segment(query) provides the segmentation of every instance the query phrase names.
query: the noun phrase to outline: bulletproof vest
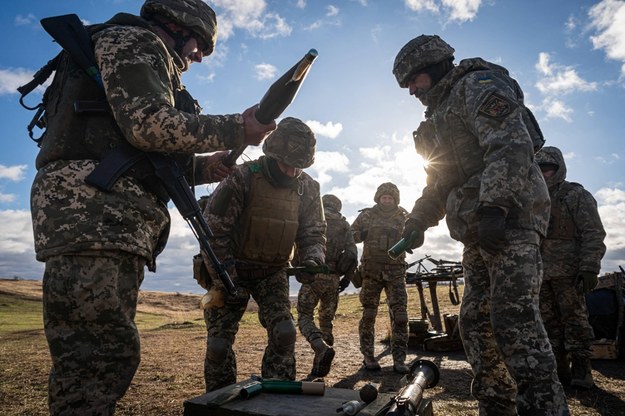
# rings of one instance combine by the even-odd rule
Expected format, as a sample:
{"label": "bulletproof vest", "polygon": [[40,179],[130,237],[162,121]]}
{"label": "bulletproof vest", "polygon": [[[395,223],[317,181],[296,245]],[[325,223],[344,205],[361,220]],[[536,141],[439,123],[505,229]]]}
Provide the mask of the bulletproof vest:
{"label": "bulletproof vest", "polygon": [[[55,160],[80,160],[85,159],[100,160],[121,147],[129,145],[118,126],[110,110],[104,93],[87,73],[77,65],[67,52],[62,52],[59,57],[55,75],[51,85],[47,88],[43,98],[45,131],[39,144],[41,148],[36,159],[36,165],[38,169]],[[172,87],[176,92],[174,108],[196,114],[200,111],[195,101],[181,85],[178,77],[174,77]],[[140,180],[157,194],[162,194],[158,180],[153,176],[152,169],[147,161],[141,161],[131,168],[129,173]],[[126,25],[146,27],[147,22],[136,16],[124,15]],[[176,154],[175,158],[184,169],[191,167],[192,155]],[[115,24],[103,24],[91,27],[91,35]]]}
{"label": "bulletproof vest", "polygon": [[370,209],[370,221],[365,242],[363,245],[363,253],[362,258],[366,261],[370,261],[387,264],[404,264],[405,254],[394,260],[389,257],[388,250],[400,240],[403,230],[405,222],[404,210],[398,207],[393,212],[383,212],[375,208]]}
{"label": "bulletproof vest", "polygon": [[551,200],[551,212],[547,235],[547,239],[552,240],[575,240],[576,234],[576,229],[574,219],[566,200],[569,192],[573,190],[575,186],[582,186],[574,183],[563,181]]}
{"label": "bulletproof vest", "polygon": [[273,187],[261,172],[260,165],[254,162],[245,164],[251,169],[251,178],[249,198],[246,202],[237,231],[238,251],[236,258],[243,262],[268,266],[282,266],[291,259],[295,240],[299,225],[298,219],[299,215],[300,199],[297,189]]}

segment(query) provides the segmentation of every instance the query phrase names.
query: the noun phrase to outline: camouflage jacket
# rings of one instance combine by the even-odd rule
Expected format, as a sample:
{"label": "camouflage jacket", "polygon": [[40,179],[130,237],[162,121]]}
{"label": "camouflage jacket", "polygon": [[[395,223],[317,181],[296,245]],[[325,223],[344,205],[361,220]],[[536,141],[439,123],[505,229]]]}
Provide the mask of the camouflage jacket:
{"label": "camouflage jacket", "polygon": [[[263,162],[264,156],[257,160],[236,166],[232,174],[222,181],[211,195],[204,215],[214,235],[210,241],[216,255],[224,264],[236,264],[235,253],[241,252],[239,237],[243,231],[238,229],[245,210],[249,203],[253,174]],[[319,184],[303,171],[292,185],[300,197],[298,217],[298,228],[292,245],[296,245],[299,257],[302,261],[313,260],[319,264],[325,264],[325,237],[326,223],[324,218],[319,190]],[[279,227],[268,227],[266,232],[279,231]],[[275,236],[267,235],[267,238],[278,239],[282,236]],[[287,267],[287,262],[280,266]]]}
{"label": "camouflage jacket", "polygon": [[352,255],[356,261],[358,255],[357,248],[355,244],[350,226],[344,216],[332,209],[325,208],[324,213],[327,224],[326,239],[326,263],[332,272],[336,269],[336,265],[341,253],[346,252]]}
{"label": "camouflage jacket", "polygon": [[536,128],[530,125],[523,102],[523,96],[518,85],[503,68],[477,58],[462,61],[426,94],[428,105],[425,118],[414,135],[417,152],[428,162],[426,187],[416,202],[410,215],[428,227],[435,226],[445,215],[451,237],[466,244],[477,242],[478,210],[481,206],[499,207],[506,212],[506,236],[509,241],[530,239],[538,245],[539,236],[546,234],[550,204],[547,190],[539,168],[534,161],[533,136],[529,133]]}
{"label": "camouflage jacket", "polygon": [[547,183],[552,202],[550,221],[547,236],[541,247],[545,277],[564,277],[575,276],[580,270],[599,274],[601,267],[601,260],[607,250],[604,241],[606,234],[599,215],[595,199],[582,185],[565,180],[567,171],[565,161],[561,153],[557,148],[547,147],[540,152],[547,152],[559,167],[553,176],[547,179]]}
{"label": "camouflage jacket", "polygon": [[[122,250],[147,258],[149,269],[154,270],[156,257],[164,247],[170,224],[167,207],[133,175],[127,175],[118,180],[111,192],[104,193],[84,182],[85,177],[92,171],[106,150],[116,147],[122,140],[143,151],[190,154],[235,147],[242,143],[244,135],[242,115],[208,116],[176,109],[176,99],[184,89],[180,82],[182,61],[175,52],[167,47],[142,19],[129,15],[118,16],[93,35],[94,50],[112,115],[78,116],[73,111],[74,99],[81,99],[80,94],[87,94],[87,99],[92,99],[94,92],[83,89],[83,85],[92,88],[96,83],[86,82],[84,73],[68,58],[58,69],[49,92],[48,126],[37,160],[38,171],[31,192],[31,209],[37,258],[42,261],[51,255],[89,250]],[[78,96],[64,97],[64,93],[70,91]],[[132,25],[119,25],[115,22],[127,22]]]}
{"label": "camouflage jacket", "polygon": [[396,265],[405,265],[405,253],[395,260],[388,255],[388,250],[400,240],[404,228],[407,212],[403,207],[397,206],[393,209],[385,212],[380,204],[376,204],[375,206],[363,209],[352,224],[351,227],[355,243],[363,242],[363,251],[361,262],[369,266],[374,264],[395,266]]}

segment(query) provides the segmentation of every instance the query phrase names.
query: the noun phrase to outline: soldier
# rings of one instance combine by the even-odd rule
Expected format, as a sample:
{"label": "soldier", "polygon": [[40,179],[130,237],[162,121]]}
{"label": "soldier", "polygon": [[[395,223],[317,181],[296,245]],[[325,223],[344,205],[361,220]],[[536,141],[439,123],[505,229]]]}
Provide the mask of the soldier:
{"label": "soldier", "polygon": [[[313,165],[316,141],[312,130],[299,119],[287,117],[280,122],[277,129],[267,138],[263,146],[264,156],[236,167],[233,173],[218,186],[212,195],[204,214],[214,234],[211,240],[216,255],[228,265],[228,271],[238,290],[238,296],[224,295],[224,305],[215,304],[205,309],[204,315],[208,333],[205,363],[205,379],[207,392],[236,382],[237,369],[233,346],[240,321],[251,295],[258,305],[260,323],[267,329],[268,344],[262,360],[262,377],[293,380],[296,375],[294,348],[296,337],[296,330],[291,311],[287,270],[295,244],[303,265],[313,266],[325,264],[325,225],[318,183],[301,170]],[[206,258],[205,263],[212,278],[210,284],[223,292],[224,288]],[[303,273],[297,278],[304,283],[312,283],[314,275]]]}
{"label": "soldier", "polygon": [[351,227],[355,243],[363,242],[363,251],[361,259],[362,277],[362,286],[359,296],[363,309],[363,314],[359,324],[360,348],[364,358],[363,364],[367,370],[377,371],[382,368],[374,356],[375,323],[382,290],[385,292],[391,317],[391,345],[394,371],[404,375],[410,371],[405,363],[408,338],[407,296],[405,278],[405,253],[394,260],[388,256],[388,251],[401,237],[407,213],[400,205],[400,191],[394,183],[386,182],[378,187],[374,197],[376,205],[362,210]]}
{"label": "soldier", "polygon": [[544,142],[537,124],[524,103],[521,89],[505,68],[477,58],[463,60],[454,66],[454,49],[438,36],[421,35],[410,41],[399,51],[394,63],[393,72],[400,87],[405,88],[426,107],[425,118],[414,135],[416,150],[427,162],[427,184],[406,221],[403,236],[411,240],[413,249],[423,245],[425,231],[445,217],[451,236],[464,244],[463,263],[465,286],[459,322],[463,345],[474,374],[471,393],[478,399],[480,415],[564,415],[569,413],[563,389],[557,378],[555,359],[540,316],[538,294],[542,277],[542,264],[539,248],[540,240],[546,235],[550,203],[547,189],[533,154]]}
{"label": "soldier", "polygon": [[[44,325],[52,361],[49,383],[49,406],[51,414],[112,415],[117,401],[126,393],[140,361],[139,335],[134,322],[139,287],[144,278],[144,266],[154,272],[156,258],[166,244],[170,221],[163,188],[147,165],[139,162],[121,175],[108,193],[86,183],[85,179],[99,163],[118,149],[133,148],[148,152],[176,152],[195,183],[206,183],[220,179],[213,169],[225,153],[194,158],[193,154],[238,147],[243,144],[257,145],[276,124],[262,125],[254,119],[255,105],[240,114],[217,116],[200,115],[195,102],[181,84],[181,73],[212,52],[216,37],[216,13],[201,0],[146,0],[141,10],[141,17],[119,13],[104,25],[90,27],[96,60],[102,77],[104,93],[66,53],[61,56],[54,79],[46,94],[46,130],[36,162],[38,171],[32,186],[31,208],[37,259],[46,263],[43,282]],[[76,114],[72,108],[83,100],[107,103],[110,112]]]}
{"label": "soldier", "polygon": [[[319,377],[326,376],[330,370],[335,351],[332,347],[334,343],[333,331],[333,321],[338,305],[338,295],[350,284],[349,277],[357,265],[357,249],[351,231],[349,223],[341,214],[342,203],[339,198],[331,194],[327,194],[322,197],[324,213],[327,225],[326,234],[326,264],[329,268],[329,274],[318,274],[312,283],[302,285],[298,294],[297,310],[298,314],[298,325],[302,334],[310,344],[315,353],[311,375]],[[319,328],[315,325],[314,311],[319,304],[318,313]]]}
{"label": "soldier", "polygon": [[549,190],[551,201],[551,214],[547,236],[540,247],[544,266],[544,277],[540,292],[540,310],[556,359],[559,379],[563,384],[589,390],[594,384],[591,371],[590,357],[594,333],[588,319],[588,314],[584,294],[589,292],[597,285],[597,276],[601,267],[601,260],[607,249],[603,242],[606,235],[597,208],[597,204],[592,195],[579,184],[566,181],[567,170],[561,151],[555,147],[544,147],[537,153],[536,157]]}

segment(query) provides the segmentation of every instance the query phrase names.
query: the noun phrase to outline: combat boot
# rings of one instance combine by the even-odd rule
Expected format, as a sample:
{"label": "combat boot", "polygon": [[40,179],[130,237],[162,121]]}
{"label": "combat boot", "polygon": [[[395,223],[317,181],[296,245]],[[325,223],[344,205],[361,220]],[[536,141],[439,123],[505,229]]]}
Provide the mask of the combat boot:
{"label": "combat boot", "polygon": [[410,368],[405,364],[403,360],[395,360],[393,366],[393,371],[400,374],[407,374],[410,372]]}
{"label": "combat boot", "polygon": [[325,343],[321,337],[313,339],[310,343],[315,353],[311,375],[322,377],[326,376],[330,372],[332,361],[335,355],[335,350],[330,346]]}
{"label": "combat boot", "polygon": [[557,368],[557,372],[560,383],[565,386],[569,386],[571,382],[572,376],[571,369],[571,365],[567,352],[554,352],[555,354]]}
{"label": "combat boot", "polygon": [[377,360],[372,356],[368,355],[364,355],[364,358],[363,363],[366,369],[372,371],[380,371],[381,367]]}
{"label": "combat boot", "polygon": [[580,389],[586,390],[592,388],[594,385],[594,381],[592,375],[592,370],[590,360],[589,358],[585,358],[572,357],[572,378],[570,384],[573,387]]}

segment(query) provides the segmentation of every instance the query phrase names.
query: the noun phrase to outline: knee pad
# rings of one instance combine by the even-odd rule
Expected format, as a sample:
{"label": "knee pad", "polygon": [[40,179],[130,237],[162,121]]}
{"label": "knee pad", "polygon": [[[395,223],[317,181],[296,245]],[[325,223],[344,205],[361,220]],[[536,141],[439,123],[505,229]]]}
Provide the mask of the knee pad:
{"label": "knee pad", "polygon": [[294,323],[292,319],[288,319],[277,323],[274,327],[272,333],[273,340],[275,344],[278,349],[284,349],[291,346],[295,344],[296,338],[296,329]]}
{"label": "knee pad", "polygon": [[210,337],[207,339],[206,360],[212,362],[222,364],[226,359],[231,346],[228,340],[224,338]]}

